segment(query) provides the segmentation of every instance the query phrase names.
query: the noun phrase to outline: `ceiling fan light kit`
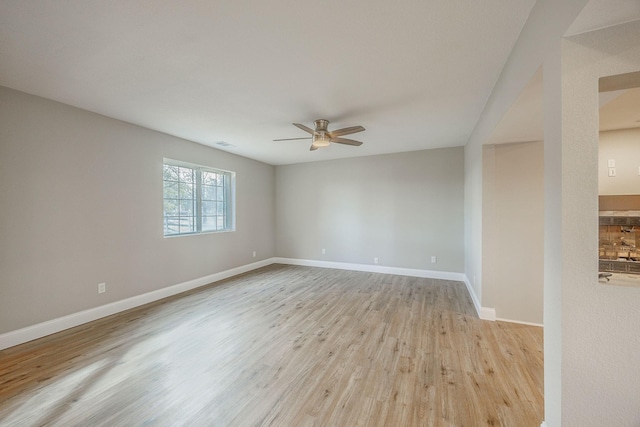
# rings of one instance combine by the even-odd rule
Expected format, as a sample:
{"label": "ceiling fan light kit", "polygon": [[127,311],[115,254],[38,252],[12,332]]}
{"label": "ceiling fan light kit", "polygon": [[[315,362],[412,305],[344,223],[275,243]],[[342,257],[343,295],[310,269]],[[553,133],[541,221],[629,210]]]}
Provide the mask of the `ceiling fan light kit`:
{"label": "ceiling fan light kit", "polygon": [[312,139],[310,150],[313,151],[319,148],[326,147],[333,143],[338,143],[347,145],[358,146],[362,145],[362,142],[345,138],[341,138],[342,136],[364,131],[366,129],[361,126],[354,126],[340,129],[333,131],[329,131],[328,128],[329,121],[325,119],[319,119],[314,121],[315,129],[312,129],[304,125],[297,123],[293,123],[293,125],[306,132],[312,135],[311,137],[299,138],[294,138],[276,139],[273,141],[286,141],[293,140]]}
{"label": "ceiling fan light kit", "polygon": [[312,145],[314,145],[317,147],[324,147],[329,146],[331,142],[329,137],[326,132],[322,131],[320,132],[314,133],[312,140]]}

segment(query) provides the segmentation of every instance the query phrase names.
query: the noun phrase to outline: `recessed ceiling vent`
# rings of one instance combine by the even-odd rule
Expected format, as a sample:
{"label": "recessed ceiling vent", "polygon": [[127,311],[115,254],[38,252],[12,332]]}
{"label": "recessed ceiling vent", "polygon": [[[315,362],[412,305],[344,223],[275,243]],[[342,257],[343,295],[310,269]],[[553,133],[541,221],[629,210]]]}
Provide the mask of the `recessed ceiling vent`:
{"label": "recessed ceiling vent", "polygon": [[236,147],[236,146],[227,142],[223,141],[218,141],[214,143],[219,146],[228,148],[231,147]]}

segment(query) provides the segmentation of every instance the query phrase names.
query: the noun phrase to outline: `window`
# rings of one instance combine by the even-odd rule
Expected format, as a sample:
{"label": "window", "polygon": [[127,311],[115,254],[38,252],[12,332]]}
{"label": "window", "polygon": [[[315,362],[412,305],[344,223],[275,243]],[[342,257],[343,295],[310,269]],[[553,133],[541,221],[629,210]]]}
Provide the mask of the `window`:
{"label": "window", "polygon": [[230,231],[234,229],[233,210],[233,203],[234,173],[165,159],[163,167],[164,229],[164,236],[223,231]]}

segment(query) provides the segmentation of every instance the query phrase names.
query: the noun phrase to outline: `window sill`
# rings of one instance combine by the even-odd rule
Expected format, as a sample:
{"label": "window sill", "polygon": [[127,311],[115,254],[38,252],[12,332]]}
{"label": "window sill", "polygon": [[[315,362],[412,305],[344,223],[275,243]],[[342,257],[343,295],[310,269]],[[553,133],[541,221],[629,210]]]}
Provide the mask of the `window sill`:
{"label": "window sill", "polygon": [[194,236],[209,235],[216,234],[231,233],[236,231],[235,229],[231,229],[229,230],[208,231],[204,232],[184,233],[181,234],[163,235],[164,238],[172,238],[190,236]]}

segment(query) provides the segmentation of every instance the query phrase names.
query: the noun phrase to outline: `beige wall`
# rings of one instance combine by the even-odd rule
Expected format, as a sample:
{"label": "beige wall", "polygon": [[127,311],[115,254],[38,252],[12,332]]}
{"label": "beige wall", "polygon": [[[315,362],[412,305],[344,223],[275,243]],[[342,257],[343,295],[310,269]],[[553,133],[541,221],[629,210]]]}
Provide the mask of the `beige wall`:
{"label": "beige wall", "polygon": [[[271,166],[58,103],[0,87],[0,241],[0,333],[6,332],[243,265],[275,255],[274,223],[275,169]],[[236,171],[236,232],[163,238],[162,217],[162,163],[164,157]],[[97,295],[98,282],[107,282],[107,293]],[[252,250],[257,250],[258,258],[252,258]]]}
{"label": "beige wall", "polygon": [[[599,194],[604,195],[619,195],[640,194],[640,128],[600,132],[599,147],[598,175],[599,179]],[[614,159],[616,167],[616,177],[608,177],[608,159]]]}
{"label": "beige wall", "polygon": [[543,142],[518,143],[484,146],[483,155],[483,286],[482,303],[484,307],[495,308],[496,318],[538,324],[543,324],[544,214],[544,163]]}
{"label": "beige wall", "polygon": [[[463,147],[458,147],[282,166],[276,167],[277,208],[277,254],[282,257],[373,265],[375,256],[379,258],[379,264],[385,266],[454,272],[463,272]],[[430,256],[437,256],[437,264],[430,263]],[[324,247],[327,254],[321,254]]]}

